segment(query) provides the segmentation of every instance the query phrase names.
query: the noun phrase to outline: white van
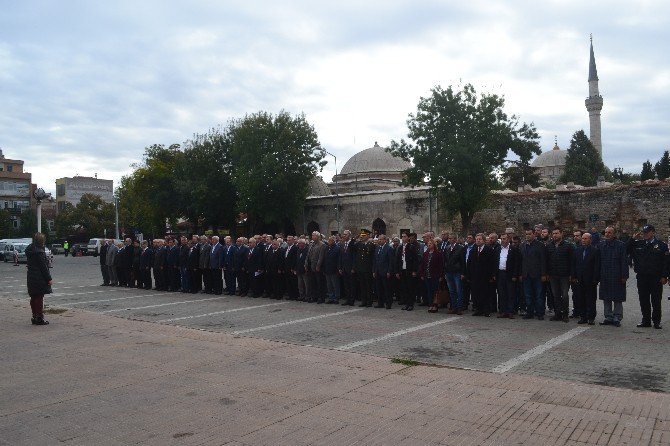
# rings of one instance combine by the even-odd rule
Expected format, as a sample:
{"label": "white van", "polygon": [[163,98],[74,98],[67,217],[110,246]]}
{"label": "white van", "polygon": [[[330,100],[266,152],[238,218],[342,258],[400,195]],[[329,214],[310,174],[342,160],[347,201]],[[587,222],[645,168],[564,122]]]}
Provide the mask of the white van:
{"label": "white van", "polygon": [[[100,254],[100,250],[105,243],[107,239],[101,238],[95,238],[89,240],[87,247],[87,255],[92,255],[96,257]],[[116,239],[115,238],[114,243],[117,244],[124,240]]]}
{"label": "white van", "polygon": [[28,244],[32,243],[32,238],[21,238],[19,239],[4,239],[0,240],[0,260],[4,260],[6,262],[13,261],[14,244]]}

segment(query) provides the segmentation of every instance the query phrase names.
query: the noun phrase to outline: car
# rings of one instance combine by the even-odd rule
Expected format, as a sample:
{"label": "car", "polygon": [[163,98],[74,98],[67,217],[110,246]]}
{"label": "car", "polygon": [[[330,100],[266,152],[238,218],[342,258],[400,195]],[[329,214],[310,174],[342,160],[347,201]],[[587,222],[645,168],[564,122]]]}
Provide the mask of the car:
{"label": "car", "polygon": [[65,251],[62,244],[52,244],[51,247],[51,252],[54,254],[52,255],[64,254]]}
{"label": "car", "polygon": [[[27,257],[25,251],[29,244],[23,243],[17,243],[12,245],[13,251],[11,257],[12,261],[14,258],[19,263],[27,263]],[[8,256],[6,252],[5,262],[11,260],[6,258],[10,256]]]}
{"label": "car", "polygon": [[80,255],[83,256],[87,255],[87,248],[88,244],[86,243],[77,243],[71,245],[70,250],[71,255],[74,256]]}
{"label": "car", "polygon": [[[13,254],[14,248],[8,248],[8,245],[12,245],[16,243],[21,243],[30,244],[33,240],[29,238],[19,238],[17,239],[4,239],[0,240],[0,260],[9,261],[13,261]],[[7,252],[9,252],[9,258],[5,257]]]}

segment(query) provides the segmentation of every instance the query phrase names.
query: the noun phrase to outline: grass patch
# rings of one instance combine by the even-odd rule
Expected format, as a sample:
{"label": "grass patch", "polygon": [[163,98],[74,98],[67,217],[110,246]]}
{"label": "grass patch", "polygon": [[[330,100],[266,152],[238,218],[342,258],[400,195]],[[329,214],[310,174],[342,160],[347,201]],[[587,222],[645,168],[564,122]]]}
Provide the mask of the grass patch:
{"label": "grass patch", "polygon": [[417,366],[421,364],[420,362],[408,359],[400,358],[392,358],[391,361],[392,363],[405,365],[406,366]]}
{"label": "grass patch", "polygon": [[43,310],[43,312],[46,314],[61,314],[69,310],[61,308],[60,308],[48,308]]}

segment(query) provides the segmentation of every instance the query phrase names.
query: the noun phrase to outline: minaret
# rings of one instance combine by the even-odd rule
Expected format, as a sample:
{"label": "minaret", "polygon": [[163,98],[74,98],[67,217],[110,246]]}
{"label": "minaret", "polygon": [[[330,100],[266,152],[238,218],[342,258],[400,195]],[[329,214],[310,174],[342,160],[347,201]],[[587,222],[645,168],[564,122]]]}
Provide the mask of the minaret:
{"label": "minaret", "polygon": [[599,93],[598,82],[598,78],[591,35],[589,70],[588,84],[589,86],[589,95],[585,102],[586,108],[589,114],[590,128],[590,134],[589,139],[602,158],[601,125],[601,112],[603,105],[603,98]]}

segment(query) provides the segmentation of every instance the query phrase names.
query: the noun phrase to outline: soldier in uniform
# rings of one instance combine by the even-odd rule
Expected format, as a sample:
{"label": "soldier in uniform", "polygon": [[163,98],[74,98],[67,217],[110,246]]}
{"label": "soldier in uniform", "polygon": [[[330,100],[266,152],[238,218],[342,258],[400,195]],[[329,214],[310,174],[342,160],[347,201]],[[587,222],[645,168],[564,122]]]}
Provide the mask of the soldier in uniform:
{"label": "soldier in uniform", "polygon": [[359,290],[361,302],[360,307],[372,307],[372,282],[373,284],[372,271],[375,249],[375,245],[369,238],[371,232],[366,229],[361,229],[359,240],[352,246],[353,264],[352,273],[356,275],[356,278],[359,285]]}
{"label": "soldier in uniform", "polygon": [[637,286],[642,316],[642,320],[636,327],[651,327],[652,323],[655,329],[661,329],[661,309],[662,287],[667,283],[666,256],[668,249],[667,244],[655,238],[655,228],[651,225],[647,225],[642,228],[642,233],[636,233],[628,245],[628,252],[633,258],[637,281]]}

